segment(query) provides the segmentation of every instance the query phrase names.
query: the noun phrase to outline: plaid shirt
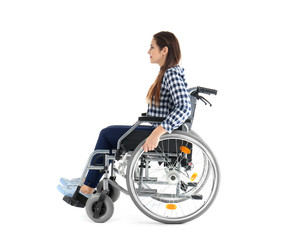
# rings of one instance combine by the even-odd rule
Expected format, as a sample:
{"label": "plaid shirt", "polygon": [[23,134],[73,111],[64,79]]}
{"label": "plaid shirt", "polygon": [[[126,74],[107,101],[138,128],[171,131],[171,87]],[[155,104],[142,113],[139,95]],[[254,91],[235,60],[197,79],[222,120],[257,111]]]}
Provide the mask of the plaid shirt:
{"label": "plaid shirt", "polygon": [[152,107],[150,104],[148,105],[147,116],[160,117],[165,117],[166,119],[160,124],[153,124],[155,127],[159,125],[163,127],[166,131],[170,133],[174,130],[181,126],[187,119],[191,112],[191,106],[190,97],[187,91],[187,83],[185,82],[184,69],[177,65],[178,66],[170,68],[165,72],[161,85],[160,106],[156,107],[153,100]]}

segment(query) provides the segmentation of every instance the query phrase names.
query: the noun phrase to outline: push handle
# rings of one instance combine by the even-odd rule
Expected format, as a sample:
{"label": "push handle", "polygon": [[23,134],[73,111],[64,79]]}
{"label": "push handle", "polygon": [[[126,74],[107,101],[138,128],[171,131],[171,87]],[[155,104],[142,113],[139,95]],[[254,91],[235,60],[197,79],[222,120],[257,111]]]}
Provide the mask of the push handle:
{"label": "push handle", "polygon": [[199,87],[195,87],[191,89],[189,89],[190,93],[190,95],[194,97],[198,100],[200,100],[204,102],[206,106],[208,103],[211,107],[213,105],[206,99],[202,96],[198,94],[201,93],[210,95],[212,94],[216,95],[217,94],[217,90],[213,89],[212,89],[201,87],[197,86]]}
{"label": "push handle", "polygon": [[199,93],[210,94],[208,95],[212,94],[216,95],[217,94],[217,90],[213,89],[206,88],[202,87],[197,87],[198,94]]}

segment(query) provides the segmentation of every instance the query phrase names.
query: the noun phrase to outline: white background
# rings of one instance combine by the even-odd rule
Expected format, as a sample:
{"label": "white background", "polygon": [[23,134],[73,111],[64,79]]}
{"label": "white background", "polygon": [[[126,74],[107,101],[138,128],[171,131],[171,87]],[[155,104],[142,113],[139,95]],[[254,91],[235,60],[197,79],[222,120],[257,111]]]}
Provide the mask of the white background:
{"label": "white background", "polygon": [[[286,239],[286,152],[286,96],[287,36],[286,32],[287,12],[285,1],[244,0],[238,1],[171,1],[167,0],[141,1],[61,1],[11,1],[0,2],[0,101],[1,107],[0,158],[1,164],[0,175],[2,187],[0,200],[1,230],[1,239],[15,239],[22,236],[31,239],[79,239],[111,237],[116,238],[123,236],[127,239],[172,239],[176,238],[203,239]],[[124,195],[116,202],[114,216],[105,224],[96,224],[89,220],[84,209],[73,208],[62,201],[62,196],[56,189],[60,177],[76,177],[80,175],[88,157],[94,147],[100,130],[108,125],[119,124],[132,125],[146,108],[145,97],[158,72],[158,66],[150,64],[147,53],[152,35],[163,30],[171,31],[177,36],[181,45],[182,57],[181,65],[186,69],[186,78],[189,86],[200,86],[218,89],[218,95],[207,97],[214,105],[210,108],[199,102],[193,128],[210,146],[217,157],[221,171],[221,184],[217,199],[208,211],[198,219],[182,225],[164,225],[145,217],[133,204],[129,197]]]}

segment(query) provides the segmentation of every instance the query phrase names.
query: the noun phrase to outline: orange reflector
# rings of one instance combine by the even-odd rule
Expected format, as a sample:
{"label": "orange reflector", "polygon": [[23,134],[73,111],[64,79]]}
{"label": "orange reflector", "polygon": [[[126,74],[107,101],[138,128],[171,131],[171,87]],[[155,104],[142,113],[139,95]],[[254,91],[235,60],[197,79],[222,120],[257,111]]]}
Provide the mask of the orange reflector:
{"label": "orange reflector", "polygon": [[190,180],[193,181],[196,179],[197,175],[197,173],[195,173],[191,176]]}
{"label": "orange reflector", "polygon": [[167,203],[166,208],[170,210],[174,210],[178,207],[174,204],[168,204]]}
{"label": "orange reflector", "polygon": [[180,149],[183,153],[190,154],[191,152],[192,151],[188,148],[184,146],[181,146]]}

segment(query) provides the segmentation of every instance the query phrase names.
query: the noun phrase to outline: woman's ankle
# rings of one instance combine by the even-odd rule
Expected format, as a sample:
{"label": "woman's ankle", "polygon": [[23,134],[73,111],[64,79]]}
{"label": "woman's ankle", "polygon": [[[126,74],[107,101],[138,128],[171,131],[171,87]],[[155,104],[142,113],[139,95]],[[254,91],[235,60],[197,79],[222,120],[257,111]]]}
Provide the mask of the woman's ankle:
{"label": "woman's ankle", "polygon": [[83,185],[81,188],[81,192],[85,194],[92,194],[93,193],[95,189],[90,187],[86,185]]}

